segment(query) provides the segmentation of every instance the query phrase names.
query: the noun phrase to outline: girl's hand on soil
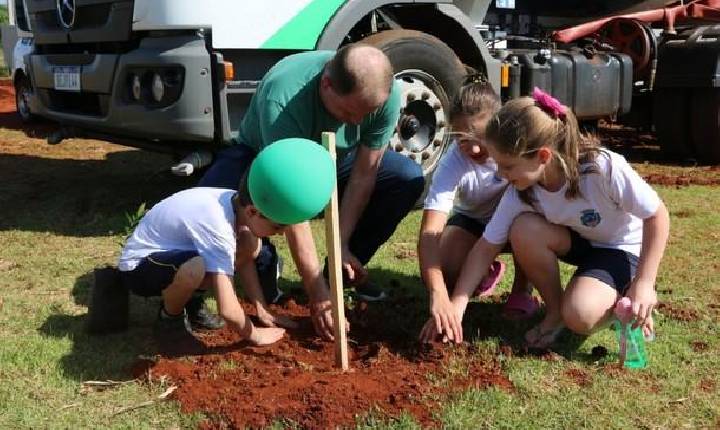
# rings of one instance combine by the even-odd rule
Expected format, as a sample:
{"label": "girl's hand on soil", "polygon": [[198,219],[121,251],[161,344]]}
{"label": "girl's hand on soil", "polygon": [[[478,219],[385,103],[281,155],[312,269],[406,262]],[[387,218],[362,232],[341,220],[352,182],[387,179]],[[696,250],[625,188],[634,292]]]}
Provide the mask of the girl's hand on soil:
{"label": "girl's hand on soil", "polygon": [[256,346],[260,346],[269,345],[274,343],[278,341],[283,337],[285,333],[285,329],[281,328],[273,328],[253,327],[250,335],[248,341],[252,344]]}
{"label": "girl's hand on soil", "polygon": [[653,283],[635,279],[628,290],[626,296],[632,301],[632,309],[634,320],[633,328],[640,326],[649,330],[652,332],[653,328],[652,312],[657,304],[657,296]]}
{"label": "girl's hand on soil", "polygon": [[458,343],[462,343],[462,327],[460,318],[458,316],[456,308],[449,299],[446,292],[434,292],[431,296],[431,316],[429,320],[422,329],[420,335],[420,341],[425,343],[433,341],[442,333],[444,342],[451,341]]}
{"label": "girl's hand on soil", "polygon": [[298,327],[298,324],[292,319],[286,316],[273,313],[263,307],[258,307],[257,311],[259,322],[265,327],[281,327],[290,329],[294,329]]}

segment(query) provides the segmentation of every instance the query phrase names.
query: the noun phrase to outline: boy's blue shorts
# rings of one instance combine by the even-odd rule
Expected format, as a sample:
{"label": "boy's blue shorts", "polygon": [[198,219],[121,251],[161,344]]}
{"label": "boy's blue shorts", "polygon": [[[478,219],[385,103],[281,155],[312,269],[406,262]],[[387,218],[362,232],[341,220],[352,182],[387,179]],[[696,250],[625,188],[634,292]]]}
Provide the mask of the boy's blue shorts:
{"label": "boy's blue shorts", "polygon": [[584,276],[596,279],[614,288],[619,294],[623,295],[629,286],[636,273],[639,259],[636,255],[623,250],[607,248],[593,247],[591,243],[574,231],[570,229],[571,241],[571,249],[566,255],[558,257],[561,261],[578,267],[572,277]]}
{"label": "boy's blue shorts", "polygon": [[163,290],[169,286],[173,281],[176,273],[180,266],[190,259],[199,255],[197,251],[179,250],[169,250],[171,251],[155,252],[142,259],[135,269],[131,271],[120,272],[122,281],[125,287],[137,295],[145,297],[160,296]]}

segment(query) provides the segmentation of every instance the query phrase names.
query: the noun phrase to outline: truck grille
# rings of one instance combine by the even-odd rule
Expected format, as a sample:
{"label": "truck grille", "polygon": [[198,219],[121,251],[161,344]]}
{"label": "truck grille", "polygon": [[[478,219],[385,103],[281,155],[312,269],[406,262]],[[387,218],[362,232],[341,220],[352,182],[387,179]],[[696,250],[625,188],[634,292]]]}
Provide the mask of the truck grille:
{"label": "truck grille", "polygon": [[[112,1],[86,0],[27,0],[28,10],[33,31],[36,45],[117,42],[122,42],[130,39],[133,13],[133,0],[116,0]],[[64,24],[58,12],[58,4],[62,5],[64,1],[74,7],[74,14],[66,13],[64,17]]]}

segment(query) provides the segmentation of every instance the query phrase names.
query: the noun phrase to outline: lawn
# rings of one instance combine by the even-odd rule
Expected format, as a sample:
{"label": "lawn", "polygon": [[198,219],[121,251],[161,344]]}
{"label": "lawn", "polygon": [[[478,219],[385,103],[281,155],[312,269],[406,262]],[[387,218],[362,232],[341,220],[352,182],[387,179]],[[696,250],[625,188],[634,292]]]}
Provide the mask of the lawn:
{"label": "lawn", "polygon": [[[202,414],[183,414],[177,401],[155,401],[173,382],[165,380],[133,380],[131,369],[137,359],[152,350],[148,334],[156,312],[155,301],[132,300],[131,327],[126,333],[94,338],[83,332],[92,273],[96,266],[115,263],[127,224],[125,213],[134,213],[141,203],[153,204],[168,194],[192,185],[195,179],[174,178],[166,173],[170,158],[92,141],[72,140],[53,148],[19,130],[1,129],[0,140],[0,322],[0,428],[193,428],[204,418]],[[671,239],[658,279],[659,300],[663,303],[656,316],[657,340],[647,346],[650,364],[644,371],[622,371],[610,364],[616,347],[613,333],[607,329],[580,342],[574,337],[555,354],[536,356],[509,353],[502,345],[516,341],[530,323],[509,324],[498,318],[500,304],[492,302],[477,306],[465,325],[479,354],[488,354],[499,360],[514,389],[474,389],[443,399],[444,407],[434,411],[446,428],[720,428],[720,383],[717,370],[720,366],[720,246],[720,187],[690,185],[681,187],[656,187],[672,213]],[[427,306],[413,253],[421,213],[415,211],[404,221],[392,239],[369,264],[379,283],[391,289],[401,278],[403,287],[395,293],[413,297],[407,304],[423,311]],[[358,419],[358,428],[416,428],[410,416],[393,420],[374,413]],[[296,287],[298,279],[290,263],[285,272],[285,288]],[[594,346],[605,346],[611,353],[603,359],[590,354]],[[123,381],[106,387],[96,387],[86,381]],[[498,294],[507,293],[512,275],[508,272]],[[277,240],[283,255],[288,256],[284,241]],[[641,168],[668,169],[672,167],[650,165]],[[42,138],[42,128],[29,134]],[[268,417],[283,425],[282,417]],[[563,266],[566,279],[571,272]]]}

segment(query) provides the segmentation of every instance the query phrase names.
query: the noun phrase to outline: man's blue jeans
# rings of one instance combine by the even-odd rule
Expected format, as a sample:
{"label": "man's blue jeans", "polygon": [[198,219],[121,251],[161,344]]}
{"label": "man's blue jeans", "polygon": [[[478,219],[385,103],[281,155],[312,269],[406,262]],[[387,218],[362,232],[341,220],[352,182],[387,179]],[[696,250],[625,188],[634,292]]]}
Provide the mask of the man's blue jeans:
{"label": "man's blue jeans", "polygon": [[[349,244],[350,251],[358,258],[363,265],[367,264],[379,247],[389,239],[402,219],[407,215],[421,195],[424,188],[424,180],[420,166],[406,157],[390,150],[385,152],[377,175],[375,187],[367,205],[357,223]],[[199,182],[198,186],[216,187],[237,189],[240,180],[249,167],[256,154],[254,150],[243,144],[237,144],[218,153],[214,163]],[[339,161],[337,168],[338,185],[340,201],[349,180],[356,154],[352,152]],[[256,261],[259,273],[265,270],[275,251],[267,241],[263,241],[263,246]]]}

